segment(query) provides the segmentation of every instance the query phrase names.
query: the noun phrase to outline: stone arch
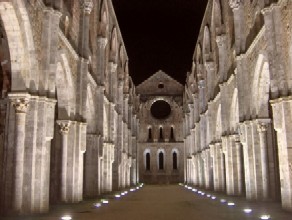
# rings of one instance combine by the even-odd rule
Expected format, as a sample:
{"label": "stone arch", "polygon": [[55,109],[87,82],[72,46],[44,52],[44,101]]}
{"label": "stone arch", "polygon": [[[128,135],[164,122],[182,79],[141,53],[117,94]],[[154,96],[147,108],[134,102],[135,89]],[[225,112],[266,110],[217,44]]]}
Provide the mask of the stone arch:
{"label": "stone arch", "polygon": [[221,103],[218,107],[216,117],[216,123],[215,134],[215,138],[217,141],[221,140],[222,130],[222,125],[221,110]]}
{"label": "stone arch", "polygon": [[34,53],[35,50],[32,35],[31,27],[29,22],[28,13],[25,4],[23,0],[8,2],[0,2],[0,18],[3,28],[5,31],[7,38],[9,49],[11,68],[11,91],[26,91],[30,86],[32,90],[36,90],[38,86],[35,80],[37,79],[37,73],[36,69],[37,65]]}
{"label": "stone arch", "polygon": [[260,118],[269,117],[269,101],[270,81],[270,77],[269,64],[267,59],[264,54],[260,54],[258,57],[255,69],[253,78],[252,91],[252,104],[251,102],[252,110],[252,115]]}
{"label": "stone arch", "polygon": [[204,29],[203,46],[203,62],[205,63],[209,61],[211,57],[211,35],[210,30],[208,25],[206,25]]}
{"label": "stone arch", "polygon": [[107,5],[106,0],[103,0],[101,3],[99,19],[99,25],[98,32],[99,36],[106,37],[108,36],[109,24],[109,20],[108,9]]}
{"label": "stone arch", "polygon": [[147,169],[147,154],[149,154],[150,155],[150,159],[149,157],[150,160],[149,162],[150,164],[149,163],[150,167],[151,170],[151,150],[148,148],[144,150],[143,155],[144,167],[146,171]]}
{"label": "stone arch", "polygon": [[103,129],[104,139],[107,140],[109,139],[109,118],[108,107],[108,103],[105,103],[103,106]]}
{"label": "stone arch", "polygon": [[124,49],[122,43],[119,47],[119,57],[118,58],[119,62],[119,66],[122,70],[123,66],[124,62],[125,64],[124,59]]}
{"label": "stone arch", "polygon": [[221,5],[222,5],[220,0],[214,0],[213,3],[212,21],[212,27],[216,34],[216,35],[220,35],[222,30],[221,31],[223,23],[222,17],[223,19]]}
{"label": "stone arch", "polygon": [[161,148],[157,150],[157,167],[158,171],[161,167],[160,168],[161,159],[161,155],[163,155],[163,162],[162,160],[163,165],[162,170],[166,169],[165,168],[165,163],[166,153],[164,149]]}
{"label": "stone arch", "polygon": [[[177,159],[176,164],[177,162],[176,166],[177,164],[177,169],[179,169],[179,165],[180,161],[179,160],[179,154],[180,156],[179,151],[177,148],[173,148],[171,152],[171,156],[173,157],[173,154],[176,153]],[[172,157],[172,159],[173,164],[174,162]]]}
{"label": "stone arch", "polygon": [[73,84],[72,73],[69,64],[68,60],[65,54],[61,54],[60,59],[61,57],[60,62],[57,63],[56,78],[57,101],[58,111],[58,119],[70,119],[75,113],[75,101],[74,99],[75,95],[74,82]]}
{"label": "stone arch", "polygon": [[110,61],[115,62],[113,63],[117,63],[118,53],[118,48],[117,31],[115,26],[112,30],[111,34],[110,47]]}
{"label": "stone arch", "polygon": [[86,106],[87,111],[86,111],[87,129],[87,133],[92,134],[96,132],[97,123],[96,110],[96,105],[94,101],[95,99],[92,87],[89,84],[87,87],[87,97]]}
{"label": "stone arch", "polygon": [[238,90],[239,89],[235,88],[233,94],[230,107],[230,113],[229,111],[230,117],[230,129],[231,133],[236,133],[238,124],[239,122],[239,112],[238,95]]}

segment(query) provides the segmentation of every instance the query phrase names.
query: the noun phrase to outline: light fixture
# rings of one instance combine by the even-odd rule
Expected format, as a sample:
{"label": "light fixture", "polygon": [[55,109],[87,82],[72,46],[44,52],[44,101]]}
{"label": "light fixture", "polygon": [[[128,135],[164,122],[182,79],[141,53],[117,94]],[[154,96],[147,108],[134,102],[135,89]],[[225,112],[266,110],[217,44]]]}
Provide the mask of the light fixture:
{"label": "light fixture", "polygon": [[260,216],[260,219],[264,220],[268,220],[271,219],[270,215],[265,215],[267,214]]}
{"label": "light fixture", "polygon": [[116,193],[115,198],[120,198],[122,196],[118,194],[117,195]]}
{"label": "light fixture", "polygon": [[124,194],[128,194],[128,191],[124,191]]}
{"label": "light fixture", "polygon": [[196,192],[198,190],[196,189],[192,189],[193,192]]}
{"label": "light fixture", "polygon": [[124,196],[125,195],[124,191],[122,194],[121,192],[121,196]]}
{"label": "light fixture", "polygon": [[67,215],[60,218],[63,220],[71,220],[73,218],[71,216]]}
{"label": "light fixture", "polygon": [[101,207],[102,204],[100,203],[95,203],[93,204],[95,208],[97,208]]}
{"label": "light fixture", "polygon": [[245,208],[243,211],[247,214],[251,213],[252,211],[253,210],[249,208]]}
{"label": "light fixture", "polygon": [[104,199],[100,201],[104,204],[108,204],[110,202],[108,200],[104,200]]}
{"label": "light fixture", "polygon": [[205,193],[203,192],[201,192],[201,195],[205,195]]}
{"label": "light fixture", "polygon": [[189,188],[189,190],[193,188],[191,187],[187,187],[188,190]]}
{"label": "light fixture", "polygon": [[130,189],[130,192],[134,192],[136,190],[134,189]]}
{"label": "light fixture", "polygon": [[220,199],[221,204],[222,203],[225,203],[227,201],[224,199]]}
{"label": "light fixture", "polygon": [[212,196],[211,199],[214,200],[217,198],[214,196]]}
{"label": "light fixture", "polygon": [[203,193],[201,192],[203,191],[198,191],[199,194]]}
{"label": "light fixture", "polygon": [[228,202],[227,205],[230,206],[235,206],[235,203],[233,202]]}
{"label": "light fixture", "polygon": [[139,189],[141,187],[136,187],[136,189]]}
{"label": "light fixture", "polygon": [[209,198],[212,196],[209,194],[206,196]]}

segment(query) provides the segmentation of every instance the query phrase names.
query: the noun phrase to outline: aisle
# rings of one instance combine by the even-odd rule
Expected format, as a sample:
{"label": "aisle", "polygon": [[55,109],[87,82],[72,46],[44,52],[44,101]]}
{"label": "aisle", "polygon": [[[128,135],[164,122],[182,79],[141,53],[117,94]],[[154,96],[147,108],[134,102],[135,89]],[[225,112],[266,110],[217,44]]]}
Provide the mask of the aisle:
{"label": "aisle", "polygon": [[[259,216],[268,210],[272,217],[271,219],[283,220],[292,219],[291,213],[285,213],[278,206],[273,203],[248,203],[242,198],[232,198],[217,194],[215,199],[206,196],[209,194],[201,195],[193,191],[182,186],[174,185],[166,186],[145,186],[141,189],[134,192],[130,192],[126,195],[116,199],[113,195],[108,197],[109,204],[103,204],[97,208],[92,205],[98,200],[92,201],[88,201],[75,205],[59,205],[54,207],[49,214],[30,217],[22,217],[18,219],[40,220],[59,220],[66,214],[71,216],[73,220],[160,220],[184,220],[188,219],[197,220],[243,220],[247,219],[251,220],[260,219]],[[253,212],[249,214],[243,212],[244,207],[252,208]],[[236,206],[228,206],[227,201],[233,201]],[[222,203],[222,198],[226,198],[226,202]],[[9,219],[16,219],[18,218],[6,218]]]}

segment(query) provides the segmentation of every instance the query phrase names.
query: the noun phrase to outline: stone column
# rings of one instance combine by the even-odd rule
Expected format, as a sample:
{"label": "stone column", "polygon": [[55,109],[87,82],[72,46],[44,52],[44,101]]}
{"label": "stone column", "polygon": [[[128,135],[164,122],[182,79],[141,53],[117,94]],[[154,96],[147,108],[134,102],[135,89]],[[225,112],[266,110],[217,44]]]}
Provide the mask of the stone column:
{"label": "stone column", "polygon": [[242,144],[241,146],[239,135],[235,135],[234,138],[235,144],[236,164],[236,168],[237,178],[235,182],[235,193],[238,195],[242,195],[243,191],[243,163],[242,159],[243,155],[242,154],[243,150],[242,149]]}
{"label": "stone column", "polygon": [[116,81],[117,75],[116,70],[117,72],[117,64],[113,62],[109,62],[108,67],[109,65],[109,70],[110,78],[109,76],[110,82],[109,95],[110,101],[116,103],[115,101],[116,97],[115,91],[117,90],[117,85]]}
{"label": "stone column", "polygon": [[67,202],[67,174],[68,152],[68,135],[71,122],[72,121],[64,120],[58,120],[57,123],[60,127],[60,129],[59,131],[62,137],[62,169],[61,174],[61,201],[66,202]]}
{"label": "stone column", "polygon": [[236,54],[239,54],[244,51],[245,47],[245,41],[243,36],[244,30],[243,32],[244,26],[244,19],[241,18],[244,17],[243,12],[243,0],[229,0],[229,5],[233,12],[234,16],[234,20],[235,36]]}
{"label": "stone column", "polygon": [[260,141],[261,162],[262,170],[262,175],[263,193],[263,199],[266,200],[269,198],[269,178],[268,159],[268,150],[267,137],[267,133],[268,123],[259,121],[257,130],[258,129]]}
{"label": "stone column", "polygon": [[227,80],[227,71],[225,70],[226,68],[226,59],[227,41],[227,37],[224,33],[223,35],[216,36],[216,42],[218,47],[219,53],[219,82],[222,82]]}
{"label": "stone column", "polygon": [[98,37],[97,40],[97,51],[98,49],[97,54],[98,54],[97,59],[97,76],[95,77],[97,81],[98,85],[104,85],[105,75],[105,55],[106,57],[105,50],[106,46],[108,42],[108,39],[104,37]]}
{"label": "stone column", "polygon": [[15,109],[16,116],[15,117],[15,142],[14,161],[15,165],[14,178],[14,189],[13,208],[16,213],[20,213],[22,212],[23,200],[23,190],[24,168],[24,152],[25,148],[24,144],[25,140],[25,131],[26,113],[29,106],[29,96],[17,97],[17,94],[14,98],[12,95],[12,103]]}

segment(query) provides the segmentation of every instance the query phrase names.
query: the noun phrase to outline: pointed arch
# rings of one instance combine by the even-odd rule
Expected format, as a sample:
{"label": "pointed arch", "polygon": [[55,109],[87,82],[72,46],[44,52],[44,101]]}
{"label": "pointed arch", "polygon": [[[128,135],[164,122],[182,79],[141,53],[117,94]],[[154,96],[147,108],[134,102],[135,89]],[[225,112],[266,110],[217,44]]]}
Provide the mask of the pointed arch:
{"label": "pointed arch", "polygon": [[230,107],[230,121],[230,127],[231,133],[236,133],[238,124],[239,122],[239,112],[238,95],[238,90],[239,89],[235,88],[233,94]]}
{"label": "pointed arch", "polygon": [[110,60],[113,62],[117,63],[118,53],[118,47],[117,32],[116,27],[113,27],[111,34],[110,47]]}
{"label": "pointed arch", "polygon": [[221,139],[222,131],[222,125],[221,110],[221,104],[219,104],[217,111],[216,117],[216,121],[215,136],[216,140],[220,140]]}
{"label": "pointed arch", "polygon": [[37,63],[35,53],[35,49],[33,41],[32,33],[27,10],[25,4],[23,0],[8,2],[0,2],[0,19],[1,23],[6,35],[9,48],[11,68],[11,90],[21,91],[25,91],[28,89],[37,90],[38,86],[37,67]]}
{"label": "pointed arch", "polygon": [[106,37],[108,36],[109,24],[109,16],[108,9],[107,5],[106,0],[103,0],[101,3],[99,19],[99,25],[98,32],[99,36]]}
{"label": "pointed arch", "polygon": [[253,78],[252,91],[252,104],[251,102],[252,109],[252,114],[257,117],[269,117],[269,101],[270,81],[270,77],[269,64],[267,59],[265,55],[263,54],[259,54],[257,61]]}
{"label": "pointed arch", "polygon": [[203,46],[203,59],[204,63],[205,63],[210,60],[211,50],[211,39],[210,30],[207,24],[204,29]]}
{"label": "pointed arch", "polygon": [[75,95],[75,91],[73,82],[72,77],[72,73],[69,64],[68,60],[65,54],[61,54],[61,57],[60,62],[57,63],[56,80],[57,99],[58,113],[58,119],[69,119],[72,114],[74,114],[75,110],[75,103],[74,99]]}
{"label": "pointed arch", "polygon": [[221,6],[221,1],[219,0],[214,0],[213,3],[212,21],[212,28],[214,28],[216,35],[216,36],[221,34],[223,22],[222,10]]}

